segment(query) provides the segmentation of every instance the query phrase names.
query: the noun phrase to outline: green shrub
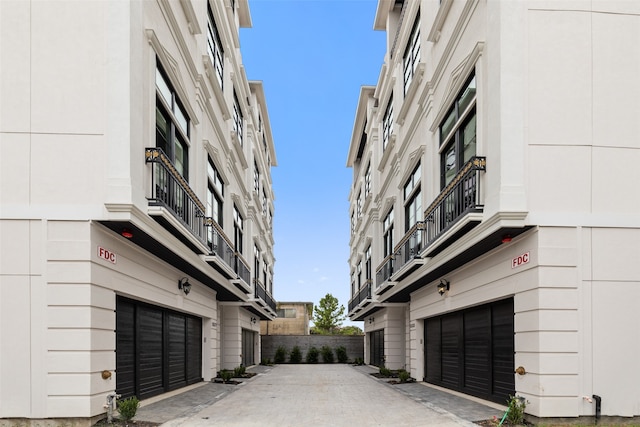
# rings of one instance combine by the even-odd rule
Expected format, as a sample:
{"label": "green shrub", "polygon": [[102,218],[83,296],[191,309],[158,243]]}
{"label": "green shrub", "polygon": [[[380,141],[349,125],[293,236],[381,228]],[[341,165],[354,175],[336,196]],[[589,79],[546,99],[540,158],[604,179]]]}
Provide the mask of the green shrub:
{"label": "green shrub", "polygon": [[234,369],[233,377],[238,378],[242,378],[246,371],[246,368],[243,366],[241,365],[235,368]]}
{"label": "green shrub", "polygon": [[289,362],[295,364],[301,363],[302,361],[302,354],[300,349],[299,346],[294,346],[290,354],[289,358]]}
{"label": "green shrub", "polygon": [[410,373],[403,369],[401,370],[399,370],[398,375],[399,380],[404,383],[405,382],[410,379]]}
{"label": "green shrub", "polygon": [[392,374],[391,370],[383,366],[382,365],[379,369],[379,372],[381,376],[386,377],[390,377]]}
{"label": "green shrub", "polygon": [[139,406],[139,400],[134,396],[129,398],[122,400],[118,402],[118,410],[121,416],[124,421],[128,421],[132,419],[135,415]]}
{"label": "green shrub", "polygon": [[306,357],[306,362],[309,363],[318,363],[319,354],[319,350],[314,346],[312,346],[308,351]]}
{"label": "green shrub", "polygon": [[510,425],[519,425],[524,424],[524,416],[526,405],[525,399],[517,396],[511,396],[510,394],[508,401],[508,412],[506,420]]}
{"label": "green shrub", "polygon": [[279,346],[276,351],[274,358],[274,363],[279,364],[285,363],[286,359],[286,356],[287,352],[285,347],[281,346]]}
{"label": "green shrub", "polygon": [[265,365],[269,366],[272,365],[271,359],[269,358],[262,358],[261,363],[261,365]]}
{"label": "green shrub", "polygon": [[324,346],[321,348],[321,352],[322,358],[324,363],[333,363],[334,361],[334,357],[333,350],[328,346]]}
{"label": "green shrub", "polygon": [[230,381],[233,377],[233,371],[224,369],[219,372],[220,379],[221,378],[225,383]]}
{"label": "green shrub", "polygon": [[348,358],[346,349],[344,346],[340,346],[335,349],[336,356],[339,363],[346,363],[348,362]]}
{"label": "green shrub", "polygon": [[358,365],[359,366],[364,365],[364,359],[360,357],[354,359],[354,365]]}

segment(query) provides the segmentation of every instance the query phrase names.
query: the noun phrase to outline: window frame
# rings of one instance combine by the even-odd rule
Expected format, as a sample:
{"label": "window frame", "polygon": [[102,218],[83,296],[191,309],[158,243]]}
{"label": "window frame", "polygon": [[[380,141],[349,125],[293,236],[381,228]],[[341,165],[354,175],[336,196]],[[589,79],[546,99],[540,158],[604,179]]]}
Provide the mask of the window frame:
{"label": "window frame", "polygon": [[403,57],[403,85],[404,95],[406,95],[415,75],[420,59],[421,52],[420,29],[420,11],[418,10],[406,48]]}
{"label": "window frame", "polygon": [[[169,159],[178,172],[188,183],[189,167],[189,156],[191,125],[191,120],[186,110],[162,65],[158,57],[156,60],[155,82],[156,94],[155,114],[156,136],[155,145],[162,150]],[[159,124],[159,115],[164,119],[165,125],[164,133],[162,133]],[[180,151],[183,155],[178,155]],[[162,142],[158,141],[162,138]]]}
{"label": "window frame", "polygon": [[393,119],[393,94],[389,99],[383,118],[382,126],[383,126],[382,144],[383,152],[387,147],[390,141],[392,133]]}
{"label": "window frame", "polygon": [[233,130],[236,134],[239,145],[243,148],[243,138],[244,118],[240,104],[235,89],[233,95],[234,100],[233,105]]}
{"label": "window frame", "polygon": [[241,214],[236,205],[234,203],[234,250],[238,253],[242,255],[243,253],[244,225],[244,219]]}
{"label": "window frame", "polygon": [[[207,216],[210,217],[222,228],[224,215],[223,216],[224,196],[224,182],[213,160],[210,156],[208,156],[207,177]],[[218,206],[217,217],[216,216],[213,201],[216,201]]]}
{"label": "window frame", "polygon": [[213,12],[209,3],[207,5],[208,12],[207,33],[207,50],[215,70],[217,79],[221,89],[224,89],[224,51],[213,13]]}
{"label": "window frame", "polygon": [[[456,97],[452,105],[438,127],[440,139],[440,181],[441,189],[445,188],[453,178],[469,159],[477,154],[477,84],[475,72],[472,72],[470,76],[466,79],[464,85]],[[473,154],[467,158],[465,156],[465,140],[464,135],[468,125],[474,120],[474,131],[473,135],[474,147]]]}

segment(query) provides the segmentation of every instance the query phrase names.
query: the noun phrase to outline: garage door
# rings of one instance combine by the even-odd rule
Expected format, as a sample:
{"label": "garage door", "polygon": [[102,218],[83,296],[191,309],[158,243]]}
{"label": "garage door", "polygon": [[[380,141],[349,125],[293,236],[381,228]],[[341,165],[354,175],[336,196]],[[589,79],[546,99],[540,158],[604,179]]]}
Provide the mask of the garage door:
{"label": "garage door", "polygon": [[515,394],[514,369],[514,322],[513,299],[509,299],[425,320],[425,381],[503,404],[510,394]]}
{"label": "garage door", "polygon": [[384,329],[374,331],[369,334],[370,350],[370,364],[375,366],[382,367],[384,366]]}
{"label": "garage door", "polygon": [[200,318],[180,313],[121,297],[117,297],[116,305],[116,392],[124,397],[134,396],[143,399],[194,383],[202,380],[201,369],[201,347],[202,326]]}

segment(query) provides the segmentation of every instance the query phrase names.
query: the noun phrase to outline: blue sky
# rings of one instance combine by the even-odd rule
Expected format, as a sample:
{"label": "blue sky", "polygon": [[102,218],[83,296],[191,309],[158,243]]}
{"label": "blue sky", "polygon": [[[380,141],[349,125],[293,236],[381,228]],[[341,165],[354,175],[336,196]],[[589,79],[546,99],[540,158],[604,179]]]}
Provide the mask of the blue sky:
{"label": "blue sky", "polygon": [[271,170],[275,194],[274,232],[276,261],[274,269],[274,298],[278,301],[308,301],[317,304],[324,295],[331,292],[346,309],[350,297],[349,256],[349,194],[353,170],[345,167],[360,88],[364,85],[375,85],[384,59],[386,33],[373,30],[377,0],[249,0],[253,27],[240,32],[241,52],[248,79],[263,82],[278,164]]}

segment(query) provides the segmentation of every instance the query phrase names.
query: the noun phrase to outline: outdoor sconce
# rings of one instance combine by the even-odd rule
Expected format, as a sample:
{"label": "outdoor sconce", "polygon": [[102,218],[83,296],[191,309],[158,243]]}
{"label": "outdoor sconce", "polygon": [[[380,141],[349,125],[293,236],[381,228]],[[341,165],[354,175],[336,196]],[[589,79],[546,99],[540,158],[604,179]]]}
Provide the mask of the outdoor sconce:
{"label": "outdoor sconce", "polygon": [[371,317],[368,319],[370,324],[374,323],[375,319],[374,317]]}
{"label": "outdoor sconce", "polygon": [[187,295],[189,294],[191,289],[191,285],[189,282],[187,277],[183,277],[185,278],[180,279],[178,283],[178,288],[180,289]]}
{"label": "outdoor sconce", "polygon": [[252,324],[256,324],[257,320],[256,317],[251,317],[250,321],[251,321]]}
{"label": "outdoor sconce", "polygon": [[447,291],[449,291],[450,287],[450,283],[447,281],[443,279],[441,279],[440,283],[438,286],[438,293],[442,296]]}

